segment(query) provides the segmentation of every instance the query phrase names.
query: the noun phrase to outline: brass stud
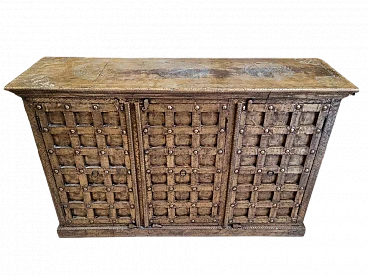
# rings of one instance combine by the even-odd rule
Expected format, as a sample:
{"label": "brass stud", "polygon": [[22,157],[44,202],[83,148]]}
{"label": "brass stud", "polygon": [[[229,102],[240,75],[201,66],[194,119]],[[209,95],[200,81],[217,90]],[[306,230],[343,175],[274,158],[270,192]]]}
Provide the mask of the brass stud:
{"label": "brass stud", "polygon": [[64,209],[65,208],[68,208],[68,205],[67,204],[63,204]]}
{"label": "brass stud", "polygon": [[283,168],[279,171],[284,172],[285,172],[285,169]]}
{"label": "brass stud", "polygon": [[173,153],[173,150],[169,150],[168,153],[170,155],[174,154]]}
{"label": "brass stud", "polygon": [[217,169],[216,171],[217,173],[221,173],[221,169]]}
{"label": "brass stud", "polygon": [[274,110],[274,106],[272,105],[271,105],[267,108],[270,110]]}
{"label": "brass stud", "polygon": [[111,191],[111,188],[109,188],[105,189],[109,192]]}
{"label": "brass stud", "polygon": [[315,153],[315,150],[311,150],[310,153],[313,154]]}
{"label": "brass stud", "polygon": [[219,151],[218,149],[218,154],[222,154],[223,152],[223,150],[221,148]]}
{"label": "brass stud", "polygon": [[192,190],[195,191],[197,190],[197,187],[193,187]]}
{"label": "brass stud", "polygon": [[68,109],[69,111],[70,107],[69,105],[65,105],[64,107],[67,111]]}
{"label": "brass stud", "polygon": [[149,150],[145,150],[144,152],[145,154],[149,154]]}
{"label": "brass stud", "polygon": [[72,223],[72,221],[70,220],[68,220],[68,223]]}
{"label": "brass stud", "polygon": [[84,191],[88,191],[88,188],[84,187],[86,188],[83,188]]}
{"label": "brass stud", "polygon": [[237,187],[233,187],[232,190],[235,191],[237,190]]}
{"label": "brass stud", "polygon": [[299,204],[297,203],[296,202],[295,207],[299,207]]}
{"label": "brass stud", "polygon": [[217,222],[217,219],[213,219],[213,222]]}
{"label": "brass stud", "polygon": [[232,220],[227,221],[231,224],[232,222],[233,224],[233,220]]}
{"label": "brass stud", "polygon": [[276,190],[279,191],[281,190],[281,187],[277,187]]}
{"label": "brass stud", "polygon": [[102,132],[102,130],[101,129],[97,129],[97,133],[101,134]]}
{"label": "brass stud", "polygon": [[169,105],[167,108],[168,110],[172,110],[173,108],[173,107]]}
{"label": "brass stud", "polygon": [[54,172],[56,174],[60,173],[59,172],[59,170],[55,169]]}
{"label": "brass stud", "polygon": [[144,128],[143,132],[146,133],[148,133],[148,129],[146,128]]}
{"label": "brass stud", "polygon": [[254,208],[256,207],[256,204],[252,203],[254,204],[251,204],[251,207]]}
{"label": "brass stud", "polygon": [[150,223],[154,223],[153,222],[152,218],[151,220],[149,220]]}
{"label": "brass stud", "polygon": [[148,187],[147,190],[150,191],[153,189],[150,187]]}
{"label": "brass stud", "polygon": [[213,203],[213,207],[218,207],[218,204],[215,203],[214,205]]}
{"label": "brass stud", "polygon": [[174,220],[170,220],[170,223],[174,223]]}
{"label": "brass stud", "polygon": [[90,223],[93,224],[94,222],[94,220],[90,220]]}
{"label": "brass stud", "polygon": [[89,204],[87,204],[86,207],[89,208],[92,206]]}
{"label": "brass stud", "polygon": [[131,223],[134,224],[137,222],[134,220],[132,220]]}
{"label": "brass stud", "polygon": [[[108,206],[112,209],[114,208],[114,205],[113,206],[112,204]],[[132,208],[133,208],[134,208],[134,205],[129,206]],[[133,206],[133,207],[132,207],[132,206]]]}
{"label": "brass stud", "polygon": [[49,149],[48,152],[49,154],[53,154],[55,152],[51,149]]}
{"label": "brass stud", "polygon": [[295,110],[300,110],[301,109],[301,105],[299,104],[297,104],[295,108],[297,109]]}
{"label": "brass stud", "polygon": [[169,207],[171,208],[174,208],[174,205],[172,204],[171,203]]}
{"label": "brass stud", "polygon": [[274,221],[274,219],[270,219],[270,222],[273,223]]}
{"label": "brass stud", "polygon": [[75,153],[76,155],[80,155],[80,151],[78,150],[76,150]]}
{"label": "brass stud", "polygon": [[190,221],[193,223],[196,221],[193,219]]}
{"label": "brass stud", "polygon": [[235,204],[233,202],[230,206],[233,208],[234,206],[235,208]]}
{"label": "brass stud", "polygon": [[310,171],[307,167],[305,170],[306,174],[307,173]]}
{"label": "brass stud", "polygon": [[234,172],[235,174],[239,173],[239,169],[235,169]]}
{"label": "brass stud", "polygon": [[76,131],[75,129],[70,129],[70,131],[73,135]]}
{"label": "brass stud", "polygon": [[60,192],[61,191],[65,190],[63,188],[59,188]]}
{"label": "brass stud", "polygon": [[237,149],[237,154],[241,154],[242,152],[243,151],[239,149],[238,151]]}
{"label": "brass stud", "polygon": [[112,220],[113,223],[116,223],[116,220]]}
{"label": "brass stud", "polygon": [[290,149],[286,149],[285,152],[286,153],[290,153]]}
{"label": "brass stud", "polygon": [[122,134],[125,135],[127,134],[126,130],[122,130]]}
{"label": "brass stud", "polygon": [[316,133],[320,133],[322,131],[320,129],[316,129]]}
{"label": "brass stud", "polygon": [[226,110],[227,108],[226,104],[225,106],[224,104],[222,107],[223,110]]}
{"label": "brass stud", "polygon": [[253,220],[251,219],[248,220],[249,223],[253,223]]}
{"label": "brass stud", "polygon": [[244,129],[240,129],[239,133],[242,134],[244,133]]}
{"label": "brass stud", "polygon": [[273,207],[277,207],[277,203],[275,203],[274,202]]}
{"label": "brass stud", "polygon": [[131,192],[134,190],[131,188],[129,188],[128,191]]}
{"label": "brass stud", "polygon": [[324,111],[328,110],[328,106],[323,106],[322,109]]}
{"label": "brass stud", "polygon": [[97,105],[93,105],[93,109],[96,110],[98,109],[98,106]]}
{"label": "brass stud", "polygon": [[169,190],[172,191],[174,190],[174,187],[170,187]]}
{"label": "brass stud", "polygon": [[131,175],[131,170],[127,170],[128,175]]}
{"label": "brass stud", "polygon": [[167,131],[169,134],[173,133],[173,130],[172,129],[168,129]]}
{"label": "brass stud", "polygon": [[196,207],[196,204],[194,203],[190,206],[195,207]]}
{"label": "brass stud", "polygon": [[174,170],[170,169],[169,168],[168,173],[173,173],[173,171]]}
{"label": "brass stud", "polygon": [[149,204],[148,207],[151,208],[154,206],[151,204]]}
{"label": "brass stud", "polygon": [[258,169],[257,172],[258,173],[262,173],[262,169]]}
{"label": "brass stud", "polygon": [[129,151],[125,150],[124,153],[125,155],[129,155]]}
{"label": "brass stud", "polygon": [[304,190],[304,187],[302,186],[298,189],[303,190]]}
{"label": "brass stud", "polygon": [[293,126],[290,130],[291,133],[294,133],[295,132],[295,128]]}
{"label": "brass stud", "polygon": [[42,108],[42,106],[40,105],[36,105],[36,109],[41,110]]}
{"label": "brass stud", "polygon": [[193,169],[192,171],[193,173],[197,173],[199,171],[197,169]]}
{"label": "brass stud", "polygon": [[254,187],[254,191],[257,191],[258,189],[258,187]]}
{"label": "brass stud", "polygon": [[198,150],[194,150],[193,152],[196,156],[198,154]]}
{"label": "brass stud", "polygon": [[197,104],[194,108],[195,110],[199,110],[200,108],[199,104],[198,106]]}
{"label": "brass stud", "polygon": [[150,174],[148,173],[151,173],[151,171],[152,170],[148,169],[147,168],[146,173]]}
{"label": "brass stud", "polygon": [[265,150],[261,150],[260,153],[261,154],[263,155],[267,152]]}
{"label": "brass stud", "polygon": [[49,131],[49,129],[45,127],[44,129],[43,127],[43,132],[45,132],[45,133]]}
{"label": "brass stud", "polygon": [[265,133],[269,133],[271,131],[267,128],[263,131],[265,131]]}
{"label": "brass stud", "polygon": [[79,173],[82,173],[80,174],[84,173],[84,169],[79,169]]}
{"label": "brass stud", "polygon": [[226,132],[225,131],[225,129],[221,128],[219,132],[222,133]]}
{"label": "brass stud", "polygon": [[218,187],[215,188],[216,192],[217,191],[221,189]]}
{"label": "brass stud", "polygon": [[194,129],[193,132],[197,134],[198,132],[199,134],[199,130],[198,129]]}
{"label": "brass stud", "polygon": [[104,155],[106,152],[103,150],[101,150],[100,153],[102,155]]}
{"label": "brass stud", "polygon": [[246,111],[246,105],[243,105],[242,108],[243,111]]}
{"label": "brass stud", "polygon": [[105,170],[104,173],[107,174],[110,172],[107,170]]}

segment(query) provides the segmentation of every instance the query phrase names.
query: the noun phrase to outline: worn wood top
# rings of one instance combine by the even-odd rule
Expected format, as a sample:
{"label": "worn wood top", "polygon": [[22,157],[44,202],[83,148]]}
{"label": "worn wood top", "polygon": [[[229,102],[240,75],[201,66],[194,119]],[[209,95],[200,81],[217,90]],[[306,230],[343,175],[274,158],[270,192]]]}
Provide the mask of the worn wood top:
{"label": "worn wood top", "polygon": [[354,93],[358,91],[357,87],[343,77],[326,63],[319,59],[169,59],[165,58],[135,59],[105,58],[86,58],[44,57],[30,68],[7,85],[4,89],[23,95],[37,91],[75,91],[92,93],[103,92],[121,93],[136,91],[170,93],[174,91],[191,93],[204,92],[220,92],[224,93],[241,92],[287,92],[298,93],[323,91],[325,93]]}

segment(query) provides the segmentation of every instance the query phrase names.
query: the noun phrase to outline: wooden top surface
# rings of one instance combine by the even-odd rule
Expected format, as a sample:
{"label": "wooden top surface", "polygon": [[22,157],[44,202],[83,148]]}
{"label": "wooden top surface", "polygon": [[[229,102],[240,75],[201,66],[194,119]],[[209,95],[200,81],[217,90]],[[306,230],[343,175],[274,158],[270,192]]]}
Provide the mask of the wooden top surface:
{"label": "wooden top surface", "polygon": [[86,58],[44,57],[6,86],[5,89],[16,93],[22,91],[23,96],[26,91],[60,91],[112,92],[119,93],[138,91],[169,93],[173,91],[195,93],[203,91],[228,93],[235,92],[291,92],[295,93],[302,92],[345,92],[353,93],[358,92],[358,88],[343,77],[326,63],[319,59],[168,59],[160,58],[138,59],[103,58]]}

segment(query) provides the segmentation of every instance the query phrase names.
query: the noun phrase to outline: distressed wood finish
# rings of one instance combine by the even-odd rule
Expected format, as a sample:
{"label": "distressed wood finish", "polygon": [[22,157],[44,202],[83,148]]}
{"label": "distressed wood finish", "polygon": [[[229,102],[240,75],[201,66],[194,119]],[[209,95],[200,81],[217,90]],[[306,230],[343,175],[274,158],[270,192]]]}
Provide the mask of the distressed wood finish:
{"label": "distressed wood finish", "polygon": [[59,220],[59,237],[152,236],[175,235],[216,236],[235,235],[303,236],[305,232],[303,221],[341,99],[357,92],[357,88],[324,62],[318,59],[96,59],[74,58],[44,58],[4,88],[23,98],[25,106]]}

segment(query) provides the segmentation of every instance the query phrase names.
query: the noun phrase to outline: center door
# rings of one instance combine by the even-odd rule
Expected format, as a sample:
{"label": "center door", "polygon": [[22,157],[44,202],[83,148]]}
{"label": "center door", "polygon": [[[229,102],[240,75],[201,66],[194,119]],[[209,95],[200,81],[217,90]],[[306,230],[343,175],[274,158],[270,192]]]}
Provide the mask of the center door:
{"label": "center door", "polygon": [[221,225],[224,213],[227,178],[227,171],[223,171],[225,156],[230,153],[227,149],[227,123],[229,115],[229,103],[200,100],[163,101],[155,100],[144,100],[144,102],[136,105],[138,120],[141,124],[139,136],[143,146],[141,150],[141,158],[144,162],[142,169],[144,216],[144,225],[149,226],[174,225]]}

